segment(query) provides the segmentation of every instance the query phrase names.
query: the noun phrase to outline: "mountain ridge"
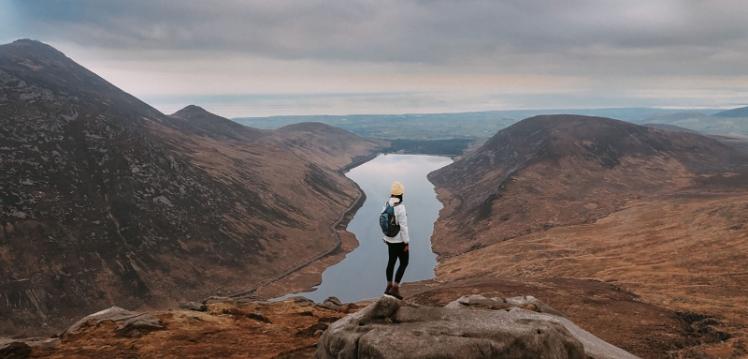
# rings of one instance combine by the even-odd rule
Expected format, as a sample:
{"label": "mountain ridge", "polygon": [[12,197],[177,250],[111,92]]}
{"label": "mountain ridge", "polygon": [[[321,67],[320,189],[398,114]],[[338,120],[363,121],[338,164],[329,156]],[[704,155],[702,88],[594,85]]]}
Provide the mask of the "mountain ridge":
{"label": "mountain ridge", "polygon": [[[0,174],[0,225],[0,317],[0,333],[16,334],[25,330],[52,331],[78,316],[115,303],[132,308],[174,305],[177,301],[242,290],[278,274],[337,245],[332,224],[360,195],[356,185],[342,174],[343,167],[377,151],[380,145],[350,134],[345,142],[323,141],[324,134],[316,133],[317,140],[291,146],[288,137],[304,137],[310,134],[298,130],[277,135],[239,126],[224,118],[191,107],[179,117],[165,115],[104,80],[47,45],[27,40],[0,46],[0,160],[10,166]],[[324,158],[313,154],[326,153]]]}

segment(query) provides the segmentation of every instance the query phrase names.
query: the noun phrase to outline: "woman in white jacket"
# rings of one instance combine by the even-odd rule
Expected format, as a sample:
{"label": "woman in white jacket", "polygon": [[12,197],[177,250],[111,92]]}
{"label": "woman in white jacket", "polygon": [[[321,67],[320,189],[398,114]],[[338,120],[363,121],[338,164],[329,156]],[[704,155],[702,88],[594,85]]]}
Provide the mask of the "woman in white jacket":
{"label": "woman in white jacket", "polygon": [[[399,232],[393,237],[384,236],[384,240],[388,247],[388,252],[389,256],[386,271],[387,287],[384,293],[390,295],[402,300],[399,290],[400,283],[409,261],[409,237],[406,210],[403,203],[404,185],[396,180],[391,187],[391,196],[388,201],[389,206],[393,206],[395,219],[400,228]],[[393,279],[393,274],[395,262],[399,260],[399,265]]]}

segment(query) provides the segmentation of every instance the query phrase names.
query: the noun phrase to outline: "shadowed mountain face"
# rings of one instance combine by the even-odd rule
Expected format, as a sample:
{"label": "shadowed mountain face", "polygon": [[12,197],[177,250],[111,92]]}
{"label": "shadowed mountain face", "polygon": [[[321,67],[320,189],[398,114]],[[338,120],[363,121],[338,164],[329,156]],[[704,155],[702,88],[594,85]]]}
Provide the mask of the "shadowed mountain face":
{"label": "shadowed mountain face", "polygon": [[697,134],[659,130],[605,118],[565,115],[553,115],[528,118],[498,133],[481,147],[451,165],[432,173],[431,178],[445,193],[450,205],[445,206],[434,248],[441,254],[454,254],[538,230],[543,230],[554,226],[589,222],[608,214],[620,207],[628,200],[643,196],[673,191],[693,185],[696,176],[732,166],[741,157],[731,148],[717,141]]}
{"label": "shadowed mountain face", "polygon": [[[246,128],[192,105],[168,117],[103,80],[47,45],[25,39],[0,47],[0,206],[0,333],[18,333],[20,329],[60,326],[87,312],[115,304],[130,307],[170,304],[178,300],[246,289],[337,246],[332,225],[359,195],[355,185],[341,174],[342,168],[356,159],[370,155],[380,145],[340,131],[300,128],[273,132]],[[317,141],[301,143],[289,139],[316,137]]]}

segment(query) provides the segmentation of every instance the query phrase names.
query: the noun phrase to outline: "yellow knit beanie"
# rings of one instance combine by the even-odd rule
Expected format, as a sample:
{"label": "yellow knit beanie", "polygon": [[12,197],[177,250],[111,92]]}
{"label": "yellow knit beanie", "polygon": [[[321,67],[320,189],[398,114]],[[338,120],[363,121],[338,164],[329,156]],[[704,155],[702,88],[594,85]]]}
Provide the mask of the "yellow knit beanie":
{"label": "yellow knit beanie", "polygon": [[404,192],[404,186],[401,182],[397,181],[395,181],[392,183],[391,190],[391,195],[402,195]]}

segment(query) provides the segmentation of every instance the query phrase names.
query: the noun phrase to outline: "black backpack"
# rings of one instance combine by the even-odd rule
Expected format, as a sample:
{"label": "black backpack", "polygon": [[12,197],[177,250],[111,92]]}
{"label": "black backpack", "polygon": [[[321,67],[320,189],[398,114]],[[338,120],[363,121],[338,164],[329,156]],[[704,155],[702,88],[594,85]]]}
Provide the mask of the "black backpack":
{"label": "black backpack", "polygon": [[393,237],[397,235],[400,230],[400,226],[397,222],[394,212],[394,206],[390,205],[389,200],[386,204],[384,211],[380,215],[379,220],[380,226],[384,235],[388,237]]}

